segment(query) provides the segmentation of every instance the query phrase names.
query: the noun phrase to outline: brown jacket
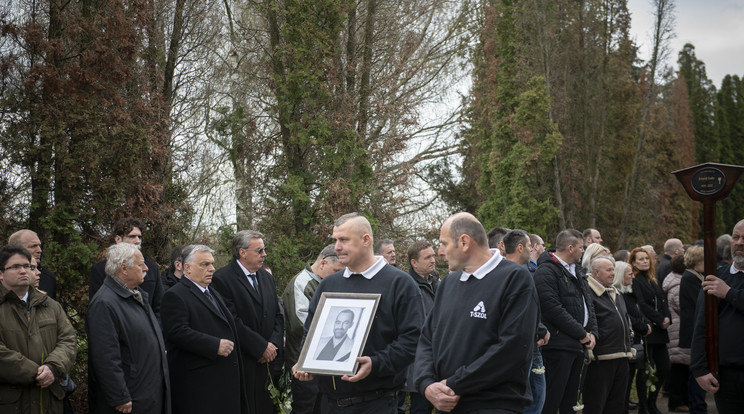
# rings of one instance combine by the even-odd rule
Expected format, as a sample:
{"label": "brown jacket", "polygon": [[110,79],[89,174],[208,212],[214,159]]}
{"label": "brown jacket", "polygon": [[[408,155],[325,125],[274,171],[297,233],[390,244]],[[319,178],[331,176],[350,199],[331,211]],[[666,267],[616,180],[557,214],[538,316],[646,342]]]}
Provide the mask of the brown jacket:
{"label": "brown jacket", "polygon": [[[11,413],[35,413],[42,412],[50,414],[63,413],[62,399],[64,394],[59,382],[72,368],[77,352],[75,332],[60,304],[33,288],[29,290],[28,304],[19,299],[17,295],[0,284],[0,364],[0,414]],[[48,365],[55,377],[55,381],[51,386],[41,389],[36,383],[37,370],[41,364]]]}

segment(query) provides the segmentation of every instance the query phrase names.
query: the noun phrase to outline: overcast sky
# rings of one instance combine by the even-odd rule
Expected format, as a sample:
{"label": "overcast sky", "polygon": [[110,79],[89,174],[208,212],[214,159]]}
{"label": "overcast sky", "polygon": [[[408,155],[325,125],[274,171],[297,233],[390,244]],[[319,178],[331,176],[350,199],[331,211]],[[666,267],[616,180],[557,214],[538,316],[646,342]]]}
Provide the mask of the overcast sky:
{"label": "overcast sky", "polygon": [[[725,74],[744,76],[744,0],[676,0],[675,5],[675,15],[676,19],[675,32],[676,37],[671,40],[672,51],[666,64],[676,69],[678,54],[686,42],[694,45],[697,58],[705,63],[708,76],[718,88]],[[628,7],[632,17],[631,35],[639,46],[642,59],[649,59],[653,25],[653,18],[651,0],[628,0]]]}

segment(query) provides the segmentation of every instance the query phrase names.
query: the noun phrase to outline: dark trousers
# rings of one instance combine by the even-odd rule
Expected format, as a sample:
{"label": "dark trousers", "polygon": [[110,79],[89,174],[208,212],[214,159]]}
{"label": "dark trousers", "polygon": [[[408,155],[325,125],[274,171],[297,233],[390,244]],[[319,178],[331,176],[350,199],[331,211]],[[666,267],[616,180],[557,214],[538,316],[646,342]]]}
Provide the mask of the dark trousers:
{"label": "dark trousers", "polygon": [[431,414],[433,410],[433,405],[427,400],[425,396],[419,393],[415,392],[410,392],[410,414]]}
{"label": "dark trousers", "polygon": [[689,365],[673,363],[671,364],[669,380],[667,381],[669,394],[668,407],[671,410],[677,407],[684,406],[688,406],[688,390]]}
{"label": "dark trousers", "polygon": [[330,399],[326,396],[323,402],[323,414],[398,414],[398,401],[397,396],[385,396],[369,401],[367,401],[344,407],[339,406],[336,401]]}
{"label": "dark trousers", "polygon": [[635,375],[635,381],[639,404],[644,404],[646,400],[646,386],[645,363],[645,359],[635,362],[629,362],[629,378],[626,390],[626,399],[625,401],[626,413],[629,408],[629,402],[633,379]]}
{"label": "dark trousers", "polygon": [[707,414],[706,392],[699,386],[690,369],[688,376],[688,380],[687,384],[688,390],[688,397],[690,414]]}
{"label": "dark trousers", "polygon": [[655,367],[656,371],[657,382],[655,384],[655,390],[648,390],[648,403],[655,404],[659,392],[662,385],[668,376],[670,367],[670,363],[669,356],[666,344],[646,344],[647,356],[651,365]]}
{"label": "dark trousers", "polygon": [[627,357],[609,360],[594,361],[589,364],[587,368],[583,397],[584,407],[584,413],[609,414],[625,414],[625,394],[628,381],[629,369]]}
{"label": "dark trousers", "polygon": [[719,414],[730,414],[741,413],[744,409],[744,369],[721,366],[719,369],[719,390],[714,395]]}
{"label": "dark trousers", "polygon": [[319,395],[317,377],[312,380],[310,381],[302,381],[293,379],[291,383],[292,399],[292,409],[291,414],[321,414],[321,399]]}
{"label": "dark trousers", "polygon": [[545,401],[542,412],[544,414],[555,414],[558,410],[562,414],[575,414],[573,407],[577,404],[579,393],[580,382],[584,365],[585,354],[583,352],[548,349],[542,348],[543,361],[545,365],[546,394]]}

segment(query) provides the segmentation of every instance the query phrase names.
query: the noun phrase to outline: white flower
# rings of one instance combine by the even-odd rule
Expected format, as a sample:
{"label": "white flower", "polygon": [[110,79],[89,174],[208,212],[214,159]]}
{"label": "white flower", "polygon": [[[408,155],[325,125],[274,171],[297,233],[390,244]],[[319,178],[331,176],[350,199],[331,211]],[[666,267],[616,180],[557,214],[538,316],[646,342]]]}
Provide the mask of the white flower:
{"label": "white flower", "polygon": [[537,367],[532,369],[531,371],[536,374],[539,375],[541,375],[545,373],[545,367],[543,366],[539,366]]}
{"label": "white flower", "polygon": [[576,412],[583,410],[584,406],[583,404],[578,404],[573,407],[573,410]]}

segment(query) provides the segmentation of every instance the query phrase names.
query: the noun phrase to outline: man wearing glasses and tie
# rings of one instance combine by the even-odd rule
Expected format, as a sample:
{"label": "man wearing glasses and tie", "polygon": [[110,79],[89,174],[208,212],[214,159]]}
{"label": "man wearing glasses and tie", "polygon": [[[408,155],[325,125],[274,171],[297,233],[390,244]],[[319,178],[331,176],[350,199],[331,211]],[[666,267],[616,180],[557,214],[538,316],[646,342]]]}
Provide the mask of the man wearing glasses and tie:
{"label": "man wearing glasses and tie", "polygon": [[275,282],[272,275],[262,268],[267,253],[261,232],[251,230],[238,231],[234,238],[232,250],[234,260],[214,273],[213,288],[221,294],[236,317],[236,322],[243,362],[246,385],[246,392],[252,413],[274,413],[272,400],[266,387],[268,372],[266,365],[276,358],[282,347],[284,322],[278,302]]}

